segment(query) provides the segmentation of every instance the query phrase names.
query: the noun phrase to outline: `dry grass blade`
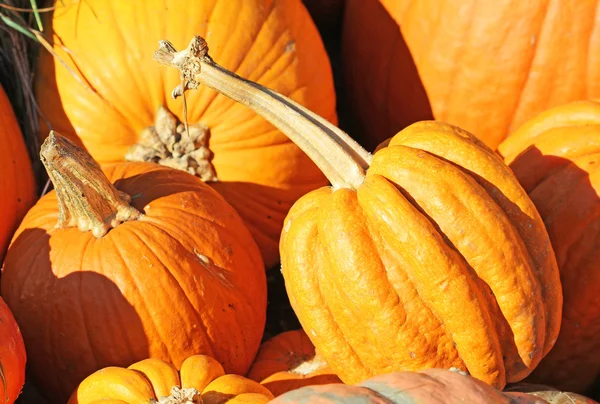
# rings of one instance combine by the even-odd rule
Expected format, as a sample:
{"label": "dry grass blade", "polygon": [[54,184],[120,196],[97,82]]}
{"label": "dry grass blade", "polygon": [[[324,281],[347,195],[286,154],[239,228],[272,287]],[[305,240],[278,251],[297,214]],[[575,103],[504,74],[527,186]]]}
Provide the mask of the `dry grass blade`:
{"label": "dry grass blade", "polygon": [[33,87],[34,67],[37,56],[40,51],[48,51],[73,75],[76,80],[89,89],[89,85],[75,72],[71,69],[63,59],[57,55],[51,44],[41,31],[43,29],[41,13],[49,12],[54,9],[52,0],[2,0],[0,7],[0,82],[7,94],[11,102],[29,150],[38,185],[38,190],[42,191],[47,183],[47,177],[39,158],[40,143],[39,138],[39,111],[36,101]]}

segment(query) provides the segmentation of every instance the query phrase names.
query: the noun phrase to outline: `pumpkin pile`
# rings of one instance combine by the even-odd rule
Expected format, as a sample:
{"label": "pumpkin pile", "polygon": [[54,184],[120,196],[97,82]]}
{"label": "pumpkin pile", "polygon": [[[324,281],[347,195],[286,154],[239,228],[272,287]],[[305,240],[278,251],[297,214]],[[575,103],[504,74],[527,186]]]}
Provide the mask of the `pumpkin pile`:
{"label": "pumpkin pile", "polygon": [[[38,40],[29,92],[35,99],[36,144],[26,143],[17,103],[0,90],[0,123],[5,147],[0,148],[0,189],[6,202],[0,210],[0,403],[138,404],[342,402],[352,400],[368,403],[595,403],[600,396],[600,102],[593,99],[600,86],[594,55],[599,50],[593,2],[511,2],[493,7],[479,0],[458,5],[450,1],[404,0],[160,0],[47,0],[48,4],[10,5],[6,13],[32,13],[31,27],[20,27]],[[34,160],[41,161],[44,173],[34,172]],[[584,21],[576,27],[562,20]]]}

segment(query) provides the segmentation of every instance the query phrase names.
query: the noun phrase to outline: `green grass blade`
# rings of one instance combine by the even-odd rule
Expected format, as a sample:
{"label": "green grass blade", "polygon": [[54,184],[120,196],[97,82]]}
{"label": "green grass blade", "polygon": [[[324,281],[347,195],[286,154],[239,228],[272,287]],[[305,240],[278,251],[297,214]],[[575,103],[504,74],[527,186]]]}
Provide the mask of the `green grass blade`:
{"label": "green grass blade", "polygon": [[43,33],[43,27],[40,15],[37,4],[37,0],[30,0],[30,2],[35,18],[39,31],[42,31]]}
{"label": "green grass blade", "polygon": [[35,35],[25,28],[15,22],[2,13],[0,13],[0,20],[6,24],[6,25],[27,36],[31,38],[37,42],[39,42]]}

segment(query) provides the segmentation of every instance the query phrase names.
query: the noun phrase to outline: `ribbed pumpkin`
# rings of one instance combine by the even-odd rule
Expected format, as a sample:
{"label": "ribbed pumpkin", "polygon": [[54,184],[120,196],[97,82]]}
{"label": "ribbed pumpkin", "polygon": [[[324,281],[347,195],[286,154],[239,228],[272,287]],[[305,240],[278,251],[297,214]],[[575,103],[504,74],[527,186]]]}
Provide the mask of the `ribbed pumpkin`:
{"label": "ribbed pumpkin", "polygon": [[205,84],[263,114],[306,152],[334,184],[309,193],[295,203],[285,221],[280,247],[283,274],[291,305],[317,350],[342,381],[352,384],[384,372],[437,367],[467,369],[472,375],[497,387],[526,377],[553,345],[559,331],[562,297],[558,269],[546,229],[531,200],[501,158],[458,127],[436,122],[421,122],[402,131],[372,156],[331,123],[283,96],[238,77],[217,64],[207,54],[208,46],[202,37],[195,37],[187,49],[176,53],[169,42],[163,40],[154,58],[182,70],[183,83],[174,93]]}
{"label": "ribbed pumpkin", "polygon": [[269,402],[274,396],[266,389],[258,383],[238,375],[226,374],[220,363],[212,357],[204,355],[195,355],[183,360],[179,373],[174,365],[156,358],[142,360],[126,368],[118,367],[108,367],[97,371],[83,380],[71,396],[68,404],[91,404],[109,401],[128,404],[153,403],[183,404],[200,402],[204,404],[238,403],[261,404]]}
{"label": "ribbed pumpkin", "polygon": [[238,214],[219,194],[196,177],[182,171],[148,163],[119,163],[105,167],[106,176],[87,153],[62,136],[52,133],[43,144],[41,158],[55,187],[30,210],[17,231],[7,254],[2,275],[1,292],[20,325],[29,355],[29,370],[42,391],[54,400],[64,403],[80,381],[94,371],[107,366],[125,366],[148,357],[164,359],[178,366],[191,354],[209,354],[222,363],[227,372],[241,374],[247,372],[260,345],[266,314],[266,279],[259,249]]}
{"label": "ribbed pumpkin", "polygon": [[316,352],[312,343],[304,331],[300,329],[281,333],[262,344],[247,376],[251,379],[259,382],[270,390],[274,396],[278,396],[288,391],[297,389],[304,386],[334,383],[340,383],[340,380]]}
{"label": "ribbed pumpkin", "polygon": [[2,200],[0,211],[0,266],[13,233],[29,208],[36,202],[36,186],[30,159],[20,129],[10,102],[3,88],[0,85],[0,137],[1,141],[0,152],[0,196]]}
{"label": "ribbed pumpkin", "polygon": [[[597,0],[545,0],[533,1],[511,0],[502,1],[476,0],[347,0],[343,39],[343,54],[347,91],[353,104],[353,112],[362,120],[364,135],[371,138],[373,145],[413,122],[422,119],[432,112],[436,119],[452,123],[472,132],[494,149],[509,134],[530,118],[551,107],[582,99],[600,97],[600,20],[597,16],[599,4]],[[369,74],[364,74],[365,66],[369,66]]]}
{"label": "ribbed pumpkin", "polygon": [[270,402],[274,404],[295,403],[317,403],[321,404],[359,402],[363,404],[403,404],[407,403],[432,404],[469,403],[476,404],[506,404],[511,403],[518,404],[598,404],[594,401],[571,393],[543,391],[533,391],[528,394],[515,392],[503,393],[480,381],[461,372],[438,369],[430,369],[425,371],[415,372],[398,372],[377,376],[353,386],[338,384],[305,387],[285,394]]}
{"label": "ribbed pumpkin", "polygon": [[14,403],[20,393],[25,381],[26,352],[22,336],[18,325],[15,320],[13,315],[3,299],[0,297],[0,396],[3,404],[10,404]]}
{"label": "ribbed pumpkin", "polygon": [[[37,100],[41,109],[42,134],[47,134],[46,121],[53,130],[80,141],[100,164],[125,160],[126,153],[131,160],[157,161],[196,173],[215,187],[242,216],[261,249],[265,263],[269,268],[278,262],[278,242],[284,217],[294,201],[306,192],[327,184],[326,179],[301,150],[261,117],[207,88],[189,95],[187,114],[189,136],[183,135],[183,103],[172,99],[169,92],[179,81],[176,72],[161,68],[151,61],[157,41],[167,35],[179,46],[185,46],[193,34],[201,33],[210,37],[215,53],[227,68],[271,87],[335,122],[335,96],[330,65],[320,37],[301,0],[157,0],[135,1],[112,0],[56,1],[56,10],[45,27],[48,35],[53,37],[54,49],[70,68],[72,73],[47,52],[42,52],[36,77]],[[130,150],[138,141],[140,146]]]}
{"label": "ribbed pumpkin", "polygon": [[597,341],[600,334],[600,232],[600,102],[583,101],[568,104],[548,110],[526,123],[500,145],[499,150],[535,204],[545,223],[558,260],[564,296],[563,318],[560,335],[554,348],[532,375],[533,380],[572,391],[583,392],[600,374],[600,345]]}

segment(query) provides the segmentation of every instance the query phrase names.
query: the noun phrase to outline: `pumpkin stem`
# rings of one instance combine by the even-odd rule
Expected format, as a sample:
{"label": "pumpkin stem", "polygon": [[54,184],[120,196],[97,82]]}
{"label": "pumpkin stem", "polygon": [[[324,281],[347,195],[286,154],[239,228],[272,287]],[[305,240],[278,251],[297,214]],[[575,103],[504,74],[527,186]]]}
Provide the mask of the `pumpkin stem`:
{"label": "pumpkin stem", "polygon": [[327,177],[334,187],[346,187],[355,188],[363,182],[366,170],[370,164],[372,156],[347,134],[323,118],[290,99],[274,91],[241,77],[217,64],[210,58],[206,41],[199,36],[194,36],[187,49],[178,52],[169,41],[159,41],[159,48],[153,57],[160,63],[180,69],[182,83],[171,93],[174,98],[183,95],[184,91],[197,88],[201,83],[255,111],[288,136],[299,148],[305,152]]}
{"label": "pumpkin stem", "polygon": [[209,129],[201,124],[188,125],[187,131],[183,123],[178,122],[176,117],[162,105],[157,112],[154,126],[146,128],[142,131],[139,142],[130,147],[125,156],[125,160],[151,162],[182,170],[199,177],[205,182],[218,181],[214,168],[210,161],[212,154],[208,147]]}
{"label": "pumpkin stem", "polygon": [[166,397],[162,397],[157,400],[155,399],[151,400],[151,404],[198,404],[202,403],[201,395],[199,391],[193,388],[188,388],[184,389],[177,386],[173,386],[171,390],[171,395]]}
{"label": "pumpkin stem", "polygon": [[77,146],[65,137],[52,130],[41,147],[40,157],[54,186],[57,196],[59,208],[59,216],[57,228],[78,227],[82,232],[91,230],[93,235],[98,238],[103,236],[112,228],[118,226],[121,222],[138,219],[142,214],[129,204],[131,197],[125,193],[117,190],[110,182],[101,169],[99,164],[83,149]]}

